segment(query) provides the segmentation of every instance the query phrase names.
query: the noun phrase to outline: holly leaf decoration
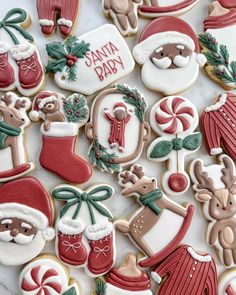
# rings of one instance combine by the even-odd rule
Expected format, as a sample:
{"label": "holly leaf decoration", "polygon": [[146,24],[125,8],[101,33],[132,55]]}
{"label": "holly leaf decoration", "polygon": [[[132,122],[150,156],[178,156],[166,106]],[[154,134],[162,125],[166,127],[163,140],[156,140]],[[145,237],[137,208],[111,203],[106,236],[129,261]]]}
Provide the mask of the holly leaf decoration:
{"label": "holly leaf decoration", "polygon": [[62,43],[56,42],[52,42],[54,43],[48,44],[46,45],[46,49],[47,53],[51,58],[55,58],[55,59],[59,60],[66,57],[66,53],[67,54]]}
{"label": "holly leaf decoration", "polygon": [[86,43],[83,41],[79,43],[75,43],[77,44],[71,48],[71,52],[70,53],[74,56],[78,57],[79,58],[83,58],[90,49],[90,44]]}
{"label": "holly leaf decoration", "polygon": [[89,109],[88,111],[87,101],[85,97],[83,95],[79,94],[75,94],[73,95],[67,99],[63,99],[63,108],[68,122],[76,123],[80,123],[82,124],[86,122],[88,115]]}
{"label": "holly leaf decoration", "polygon": [[66,60],[62,59],[58,60],[51,60],[49,61],[47,66],[46,67],[46,73],[55,73],[59,71],[62,71],[63,69],[66,65]]}

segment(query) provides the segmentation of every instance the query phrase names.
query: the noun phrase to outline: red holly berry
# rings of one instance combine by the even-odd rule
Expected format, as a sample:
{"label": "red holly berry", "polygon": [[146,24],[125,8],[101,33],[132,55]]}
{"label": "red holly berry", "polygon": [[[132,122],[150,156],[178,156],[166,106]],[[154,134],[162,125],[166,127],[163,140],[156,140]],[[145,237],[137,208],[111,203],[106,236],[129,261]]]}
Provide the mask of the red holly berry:
{"label": "red holly berry", "polygon": [[75,62],[71,59],[70,59],[67,61],[67,65],[71,67],[75,65],[74,64]]}

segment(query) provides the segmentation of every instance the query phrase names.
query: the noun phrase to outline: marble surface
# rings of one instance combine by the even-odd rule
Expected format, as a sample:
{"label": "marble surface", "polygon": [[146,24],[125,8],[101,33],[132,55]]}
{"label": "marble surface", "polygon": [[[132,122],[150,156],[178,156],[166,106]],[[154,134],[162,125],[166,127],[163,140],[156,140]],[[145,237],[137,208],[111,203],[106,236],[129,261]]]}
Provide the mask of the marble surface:
{"label": "marble surface", "polygon": [[[207,223],[202,216],[200,207],[198,203],[194,201],[192,188],[187,193],[174,199],[179,203],[188,202],[193,202],[196,206],[196,212],[190,228],[183,242],[190,244],[198,250],[208,252],[216,257],[212,249],[205,243],[205,234]],[[105,182],[114,186],[116,193],[113,198],[106,202],[115,217],[130,215],[138,206],[137,202],[132,198],[125,198],[121,196],[117,181],[116,175],[103,174],[95,170],[92,179],[84,187],[97,182]],[[36,177],[50,190],[62,182],[60,179],[49,173],[40,167],[37,159],[41,148],[41,137],[38,124],[33,124],[27,131],[27,146],[29,154],[29,159],[36,162],[36,170],[31,174]],[[47,57],[45,49],[45,43],[49,43],[55,40],[62,40],[59,34],[54,35],[53,37],[47,38],[41,35],[36,15],[35,0],[23,0],[19,1],[11,0],[1,1],[1,17],[5,15],[8,10],[16,5],[29,11],[32,17],[33,22],[29,30],[35,37],[35,42],[38,46],[45,65],[47,62]],[[101,0],[81,0],[78,22],[74,32],[79,35],[110,21],[103,15],[101,5]],[[182,95],[191,100],[197,107],[199,113],[203,110],[205,106],[211,104],[215,97],[223,91],[220,87],[209,79],[203,70],[196,84]],[[18,283],[18,277],[22,267],[7,267],[0,264],[0,295],[7,295],[19,294]],[[211,0],[200,0],[199,4],[189,12],[180,17],[189,22],[196,32],[201,32],[202,26],[202,22],[208,12],[208,5]],[[149,105],[149,110],[156,101],[161,98],[160,94],[150,92],[145,88],[140,79],[140,68],[136,66],[135,70],[127,77],[121,81],[137,87],[145,94]],[[117,242],[118,252],[116,265],[120,265],[128,252],[138,253],[138,251],[132,244],[127,237],[117,234]],[[150,176],[160,178],[165,168],[165,165],[147,161],[146,154],[146,146],[139,161],[142,164],[146,167]],[[71,274],[80,282],[83,295],[88,295],[95,282],[87,277],[83,270],[75,270],[71,269]],[[87,151],[89,146],[82,129],[78,143],[77,150],[86,157]],[[214,159],[208,156],[203,146],[198,152],[188,158],[188,161],[195,158],[200,157],[208,164],[213,163]],[[49,77],[45,89],[60,91],[54,84],[52,79]],[[126,39],[131,49],[137,42],[137,36]],[[54,244],[52,241],[42,252],[53,252]],[[140,26],[139,33],[147,23],[147,20],[140,19]],[[216,258],[219,274],[225,269],[219,265]],[[89,97],[88,101],[90,105],[94,97]],[[156,289],[155,283],[152,290]],[[151,138],[155,138],[154,133]]]}

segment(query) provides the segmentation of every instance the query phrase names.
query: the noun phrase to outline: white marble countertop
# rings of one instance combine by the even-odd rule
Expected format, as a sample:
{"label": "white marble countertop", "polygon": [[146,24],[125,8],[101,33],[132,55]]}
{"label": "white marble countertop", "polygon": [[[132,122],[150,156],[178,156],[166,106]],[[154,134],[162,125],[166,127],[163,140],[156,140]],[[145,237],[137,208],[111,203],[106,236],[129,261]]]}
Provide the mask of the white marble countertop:
{"label": "white marble countertop", "polygon": [[[194,200],[192,188],[187,193],[174,199],[179,203],[188,202],[194,203],[196,207],[196,212],[190,228],[183,242],[192,245],[195,249],[212,254],[216,259],[219,274],[225,269],[219,264],[212,248],[207,245],[205,241],[205,234],[207,223],[203,217],[201,211],[199,204]],[[45,43],[49,43],[55,40],[61,40],[60,34],[56,34],[52,37],[46,38],[40,33],[40,29],[38,25],[35,0],[9,0],[5,1],[1,1],[1,17],[3,17],[10,8],[14,8],[16,5],[29,11],[33,22],[29,30],[33,35],[42,55],[44,64],[48,63],[45,48]],[[116,175],[103,174],[95,170],[93,176],[89,183],[81,187],[88,186],[97,182],[105,182],[114,186],[116,193],[114,197],[106,202],[115,217],[128,215],[133,212],[138,205],[133,198],[125,198],[121,196],[117,181]],[[30,160],[35,161],[37,169],[31,174],[36,177],[50,190],[62,182],[61,180],[40,167],[38,161],[38,157],[41,146],[41,136],[39,132],[39,125],[33,124],[27,131],[27,147]],[[80,0],[81,2],[77,26],[75,30],[75,34],[79,35],[110,21],[103,14],[101,6],[101,0]],[[196,105],[200,113],[206,106],[212,103],[215,97],[223,91],[219,86],[210,80],[203,70],[196,84],[182,95],[189,99]],[[18,277],[22,267],[7,267],[0,264],[0,295],[7,295],[19,294],[18,283]],[[208,4],[212,1],[208,0],[200,0],[199,4],[181,18],[185,19],[194,29],[196,33],[201,32],[202,26],[202,22],[208,13]],[[150,92],[145,88],[140,79],[140,68],[136,66],[135,70],[127,77],[121,81],[136,87],[145,94],[149,105],[149,110],[156,101],[161,98],[160,94]],[[117,234],[117,241],[118,253],[116,265],[120,265],[128,252],[138,253],[138,251],[132,244],[128,238]],[[162,173],[165,165],[149,162],[146,157],[146,146],[139,161],[142,164],[146,167],[150,176],[160,179]],[[71,269],[71,273],[81,284],[83,295],[88,295],[92,286],[95,282],[87,277],[83,270],[79,270]],[[77,149],[85,158],[89,145],[82,130],[78,143]],[[189,161],[200,156],[207,164],[213,163],[214,159],[208,156],[204,146],[196,153],[188,158]],[[52,79],[49,77],[45,89],[61,91],[54,84]],[[126,39],[131,49],[137,42],[137,36]],[[51,242],[43,252],[53,252],[54,242]],[[139,32],[147,24],[147,20],[140,19],[140,27]],[[93,97],[88,98],[90,106],[92,101]],[[157,286],[153,283],[153,291]]]}

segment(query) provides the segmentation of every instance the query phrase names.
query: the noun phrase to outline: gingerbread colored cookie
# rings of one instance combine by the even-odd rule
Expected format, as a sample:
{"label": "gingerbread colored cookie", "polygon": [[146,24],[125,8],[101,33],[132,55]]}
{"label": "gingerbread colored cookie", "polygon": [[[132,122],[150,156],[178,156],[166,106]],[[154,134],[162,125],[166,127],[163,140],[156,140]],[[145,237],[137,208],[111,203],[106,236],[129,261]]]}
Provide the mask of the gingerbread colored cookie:
{"label": "gingerbread colored cookie", "polygon": [[52,240],[55,236],[55,232],[53,228],[54,211],[49,194],[38,180],[32,177],[25,177],[5,184],[0,187],[0,263],[6,265],[21,265],[26,263],[37,256],[43,249],[46,244],[46,242]]}
{"label": "gingerbread colored cookie", "polygon": [[79,0],[37,0],[37,9],[39,21],[39,25],[41,26],[41,30],[43,34],[47,36],[51,36],[55,32],[57,24],[58,24],[61,34],[68,37],[71,33],[76,22],[79,6]]}
{"label": "gingerbread colored cookie", "polygon": [[133,163],[139,158],[143,148],[144,142],[148,141],[150,134],[150,128],[148,123],[144,121],[147,104],[145,99],[141,93],[136,89],[124,84],[117,84],[117,85],[100,93],[94,101],[91,112],[91,117],[90,121],[86,126],[86,136],[91,142],[91,146],[89,152],[90,163],[102,171],[106,171],[111,173],[121,171],[123,166]]}
{"label": "gingerbread colored cookie", "polygon": [[70,183],[80,184],[88,181],[92,174],[92,169],[88,162],[75,153],[75,149],[79,130],[88,120],[89,112],[86,99],[83,95],[75,93],[68,97],[65,97],[64,95],[49,91],[43,91],[34,98],[32,110],[29,115],[32,121],[43,120],[40,131],[42,135],[42,147],[39,160],[41,165],[46,169],[54,173]]}
{"label": "gingerbread colored cookie", "polygon": [[163,175],[161,184],[166,192],[171,195],[179,195],[187,191],[190,185],[189,177],[185,170],[185,160],[187,156],[197,151],[200,147],[202,138],[201,133],[193,131],[198,127],[199,120],[196,107],[192,103],[192,102],[185,98],[180,96],[170,96],[162,99],[153,106],[150,113],[150,122],[152,129],[156,132],[159,137],[152,142],[147,151],[148,158],[152,161],[159,162],[168,161],[167,170]]}
{"label": "gingerbread colored cookie", "polygon": [[199,159],[196,160],[191,163],[190,173],[193,183],[193,188],[195,192],[195,197],[199,202],[203,204],[203,215],[209,221],[206,237],[206,239],[209,245],[214,247],[221,264],[228,266],[235,265],[236,261],[235,255],[236,251],[235,232],[236,220],[235,216],[236,210],[236,203],[235,199],[236,189],[236,178],[235,165],[231,158],[225,155],[219,155],[218,164],[213,164],[207,167],[203,165],[203,161]]}
{"label": "gingerbread colored cookie", "polygon": [[81,295],[79,283],[73,278],[70,278],[68,269],[60,263],[56,257],[48,254],[44,254],[39,256],[35,259],[25,266],[20,275],[19,281],[20,291],[22,295],[40,295],[38,294],[47,295]]}
{"label": "gingerbread colored cookie", "polygon": [[207,74],[215,81],[221,85],[224,89],[228,90],[236,88],[236,55],[234,38],[232,38],[236,31],[236,11],[227,9],[222,7],[219,2],[215,1],[210,4],[210,14],[204,21],[204,33],[199,35],[199,40],[202,47],[202,53],[206,56],[207,60],[206,69]]}
{"label": "gingerbread colored cookie", "polygon": [[[190,225],[194,211],[193,205],[188,205],[186,208],[174,202],[164,195],[162,191],[158,188],[156,179],[147,177],[143,167],[139,165],[135,165],[130,168],[130,171],[121,172],[118,177],[120,186],[124,187],[122,194],[124,196],[136,196],[141,206],[132,216],[129,220],[120,219],[115,222],[116,229],[129,237],[140,250],[144,253],[145,257],[139,261],[139,265],[143,267],[149,267],[158,263],[171,253],[178,245],[184,237]],[[168,230],[166,226],[168,223]]]}
{"label": "gingerbread colored cookie", "polygon": [[218,295],[235,295],[236,293],[236,268],[230,268],[221,274],[218,281]]}
{"label": "gingerbread colored cookie", "polygon": [[132,72],[134,65],[134,61],[126,43],[115,26],[107,24],[78,37],[72,36],[67,38],[64,42],[55,42],[46,45],[47,52],[50,58],[50,59],[46,68],[47,73],[54,74],[54,79],[56,83],[60,88],[78,92],[86,95],[90,95],[104,88],[110,84]]}
{"label": "gingerbread colored cookie", "polygon": [[188,294],[201,295],[205,294],[208,295],[217,295],[217,269],[214,260],[212,256],[208,254],[196,252],[191,246],[186,245],[182,245],[174,251],[151,272],[152,277],[157,283],[161,285],[156,294],[161,295],[173,294],[178,295]]}
{"label": "gingerbread colored cookie", "polygon": [[161,17],[151,22],[145,27],[140,36],[138,42],[133,51],[133,55],[137,63],[142,66],[141,73],[141,78],[146,87],[151,90],[161,92],[167,95],[176,94],[185,90],[194,84],[198,77],[200,67],[202,67],[206,61],[205,55],[200,54],[200,49],[197,37],[192,28],[184,21],[176,17],[168,17]]}
{"label": "gingerbread colored cookie", "polygon": [[84,191],[79,188],[65,184],[57,187],[52,191],[53,198],[57,200],[66,202],[60,213],[56,223],[56,251],[57,255],[62,262],[70,266],[77,267],[85,267],[87,273],[93,277],[98,277],[108,272],[112,267],[115,261],[116,254],[115,239],[115,230],[112,221],[112,216],[109,210],[102,202],[112,196],[114,191],[111,186],[103,184],[95,185]]}

